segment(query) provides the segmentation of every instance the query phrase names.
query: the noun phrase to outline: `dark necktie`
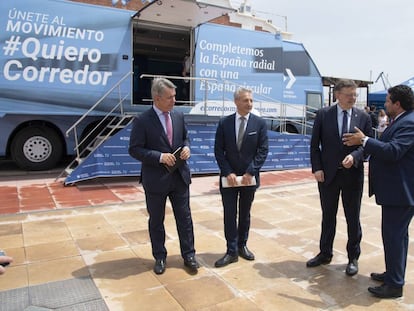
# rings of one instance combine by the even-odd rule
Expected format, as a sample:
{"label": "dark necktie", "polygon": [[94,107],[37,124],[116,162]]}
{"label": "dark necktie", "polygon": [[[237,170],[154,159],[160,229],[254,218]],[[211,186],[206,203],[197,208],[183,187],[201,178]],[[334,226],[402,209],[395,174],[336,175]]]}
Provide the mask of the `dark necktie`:
{"label": "dark necktie", "polygon": [[347,111],[345,110],[343,110],[343,115],[342,126],[341,139],[343,135],[343,134],[348,132],[348,122]]}
{"label": "dark necktie", "polygon": [[162,113],[164,114],[166,127],[166,131],[167,135],[170,145],[172,145],[172,140],[173,136],[172,131],[172,125],[169,113],[167,112]]}
{"label": "dark necktie", "polygon": [[240,117],[240,123],[238,132],[237,145],[238,150],[242,149],[241,148],[242,143],[245,130],[245,117]]}

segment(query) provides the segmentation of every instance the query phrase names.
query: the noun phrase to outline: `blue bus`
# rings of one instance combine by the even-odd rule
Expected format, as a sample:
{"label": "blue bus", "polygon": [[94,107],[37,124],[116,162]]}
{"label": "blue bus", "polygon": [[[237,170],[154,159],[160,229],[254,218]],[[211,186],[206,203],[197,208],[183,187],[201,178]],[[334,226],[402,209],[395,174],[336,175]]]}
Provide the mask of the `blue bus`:
{"label": "blue bus", "polygon": [[[0,2],[0,45],[0,131],[0,157],[11,159],[24,170],[45,170],[55,167],[64,157],[78,155],[84,141],[85,146],[93,140],[93,133],[107,115],[136,114],[151,105],[150,87],[151,79],[157,76],[168,76],[177,86],[177,109],[183,110],[190,120],[216,120],[222,116],[233,112],[232,94],[237,87],[246,87],[254,90],[257,113],[268,119],[269,129],[293,133],[304,133],[303,121],[308,121],[308,108],[319,109],[322,105],[322,79],[314,62],[302,44],[284,39],[282,33],[243,29],[235,26],[231,19],[239,13],[224,0],[170,0],[141,2],[136,10],[111,7],[112,1],[108,0],[108,7],[65,0],[17,0]],[[220,24],[213,21],[218,16]],[[230,25],[223,25],[223,18]]]}

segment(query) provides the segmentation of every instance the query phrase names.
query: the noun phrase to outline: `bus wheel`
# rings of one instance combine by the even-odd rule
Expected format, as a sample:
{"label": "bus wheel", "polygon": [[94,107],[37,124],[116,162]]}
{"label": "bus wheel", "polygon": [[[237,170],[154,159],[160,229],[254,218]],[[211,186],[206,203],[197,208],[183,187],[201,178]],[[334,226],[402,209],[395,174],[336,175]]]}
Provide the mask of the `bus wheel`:
{"label": "bus wheel", "polygon": [[22,129],[14,136],[11,146],[11,155],[12,159],[21,169],[34,171],[41,170],[47,170],[55,167],[62,157],[63,153],[63,148],[62,143],[57,133],[52,128],[37,126],[31,126]]}

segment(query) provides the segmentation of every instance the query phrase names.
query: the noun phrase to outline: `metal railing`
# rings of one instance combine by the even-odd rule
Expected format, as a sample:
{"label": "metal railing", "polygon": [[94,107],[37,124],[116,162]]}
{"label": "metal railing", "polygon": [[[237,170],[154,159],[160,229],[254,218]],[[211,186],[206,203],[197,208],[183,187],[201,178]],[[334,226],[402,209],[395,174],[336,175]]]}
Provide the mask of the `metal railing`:
{"label": "metal railing", "polygon": [[66,136],[69,137],[70,133],[73,131],[75,142],[75,146],[76,156],[79,160],[80,156],[80,152],[79,147],[90,139],[93,132],[93,130],[83,137],[80,142],[79,139],[77,128],[91,113],[97,110],[98,106],[102,104],[106,98],[116,90],[118,90],[118,100],[117,104],[112,107],[96,126],[97,129],[107,122],[110,117],[114,116],[114,115],[119,107],[119,111],[118,115],[123,116],[124,114],[124,109],[123,104],[125,100],[131,96],[131,93],[122,94],[121,86],[123,82],[133,74],[132,72],[128,72],[111,88],[92,106],[65,132]]}
{"label": "metal railing", "polygon": [[[132,115],[126,115],[124,107],[124,102],[132,97],[130,84],[127,88],[128,92],[123,91],[121,87],[126,80],[133,75],[133,72],[128,72],[112,87],[71,126],[65,133],[67,137],[73,132],[75,143],[76,156],[64,171],[60,174],[58,178],[69,171],[71,167],[82,162],[85,157],[94,151],[116,131],[132,119]],[[312,110],[305,105],[291,104],[283,103],[268,96],[266,94],[254,93],[255,103],[255,109],[261,112],[266,111],[269,107],[273,105],[276,112],[271,114],[261,113],[262,117],[267,120],[269,129],[289,133],[296,132],[300,134],[308,134],[313,124],[310,119],[313,119],[316,113],[316,109]],[[179,102],[187,106],[193,107],[202,102],[204,105],[204,111],[203,115],[208,116],[208,93],[211,85],[221,83],[222,91],[221,107],[222,115],[224,115],[228,104],[234,102],[233,97],[229,98],[225,95],[231,90],[235,90],[243,85],[231,81],[225,80],[218,81],[218,79],[145,74],[141,74],[140,79],[144,79],[165,78],[171,80],[177,80],[200,81],[203,85],[205,92],[202,101],[191,100]],[[78,134],[78,128],[83,121],[97,111],[107,98],[116,91],[117,99],[116,103],[108,108],[93,128],[80,138]],[[147,99],[142,99],[142,102],[152,102],[151,98]],[[194,94],[194,89],[189,92]],[[291,117],[292,114],[298,117]]]}
{"label": "metal railing", "polygon": [[[124,126],[133,118],[125,114],[124,103],[128,98],[131,98],[130,87],[128,85],[128,92],[122,91],[121,86],[134,73],[128,72],[76,121],[65,133],[68,138],[73,131],[75,145],[74,149],[76,153],[75,157],[59,175],[56,180],[64,175],[68,175],[73,168],[78,165],[90,154],[94,151],[105,141],[123,126]],[[88,132],[80,138],[78,134],[78,128],[84,120],[92,115],[105,100],[115,92],[117,92],[117,96],[116,104],[109,108],[109,110],[105,109],[103,117],[96,123],[95,123],[93,128],[88,129]]]}
{"label": "metal railing", "polygon": [[[281,132],[296,132],[300,134],[309,134],[313,124],[311,120],[315,115],[316,111],[307,108],[305,104],[303,105],[283,103],[257,91],[254,95],[255,109],[269,122],[271,130],[277,130]],[[165,78],[171,80],[178,80],[199,81],[204,84],[204,97],[202,101],[204,104],[204,115],[207,115],[208,95],[209,85],[218,84],[222,84],[222,92],[221,105],[222,117],[225,113],[226,109],[225,110],[226,103],[233,103],[234,101],[233,97],[225,97],[229,90],[235,90],[240,87],[244,87],[244,85],[228,80],[219,80],[210,78],[188,77],[162,75],[142,74],[139,78],[144,79]],[[265,114],[267,113],[262,113],[269,105],[269,103],[278,109],[277,113]],[[200,102],[192,100],[186,101],[177,101],[177,104],[184,104],[187,106],[193,107]],[[150,102],[153,100],[149,98],[147,99],[143,99],[143,102]],[[293,117],[290,115],[297,115],[297,117]]]}
{"label": "metal railing", "polygon": [[[205,107],[207,107],[208,99],[208,84],[212,83],[216,83],[219,81],[216,79],[209,78],[187,77],[177,76],[159,75],[145,74],[141,74],[139,79],[150,79],[161,78],[165,78],[169,80],[197,81],[201,81],[201,82],[206,84],[204,98],[203,100],[205,104]],[[194,106],[196,102],[194,101],[189,100],[187,101],[175,101],[178,103],[185,104],[190,106]],[[152,99],[143,99],[144,102],[152,102]]]}
{"label": "metal railing", "polygon": [[[260,92],[254,92],[254,108],[260,112],[261,116],[267,120],[270,125],[269,126],[271,130],[287,133],[291,133],[293,126],[298,134],[308,134],[312,128],[313,124],[312,120],[316,114],[316,108],[307,107],[306,104],[294,104],[284,103],[265,94],[261,94]],[[279,108],[277,112],[268,114],[264,112],[269,105],[274,105],[274,109]],[[240,87],[244,87],[244,85],[236,83],[232,81],[224,80],[224,83],[232,85],[236,88]],[[224,93],[223,95],[223,106],[225,100]]]}

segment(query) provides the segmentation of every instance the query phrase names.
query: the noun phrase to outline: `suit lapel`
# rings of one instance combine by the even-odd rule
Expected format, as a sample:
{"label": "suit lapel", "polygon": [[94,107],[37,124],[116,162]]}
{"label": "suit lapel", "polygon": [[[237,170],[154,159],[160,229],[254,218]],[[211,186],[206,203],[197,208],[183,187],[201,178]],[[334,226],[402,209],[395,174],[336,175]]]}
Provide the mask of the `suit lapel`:
{"label": "suit lapel", "polygon": [[258,120],[257,116],[251,113],[250,115],[246,129],[246,133],[248,136],[248,133],[254,132],[258,130],[257,125],[258,127]]}
{"label": "suit lapel", "polygon": [[[161,135],[165,141],[168,146],[169,144],[169,143],[167,135],[163,126],[156,112],[153,108],[151,108],[152,112],[151,116],[153,125],[154,125],[154,128],[158,128],[158,129],[161,133]],[[174,124],[172,120],[173,131],[173,137],[174,135]],[[171,118],[172,119],[172,115]]]}
{"label": "suit lapel", "polygon": [[[172,144],[174,147],[175,143],[174,145],[176,134],[176,130],[177,122],[175,113],[171,110],[170,112],[170,116],[172,125]],[[168,138],[167,139],[168,141]]]}
{"label": "suit lapel", "polygon": [[352,107],[350,123],[349,128],[349,132],[354,132],[355,125],[356,127],[358,123],[357,120],[359,119],[359,115],[357,110],[353,108]]}
{"label": "suit lapel", "polygon": [[388,141],[390,137],[391,137],[394,130],[398,125],[397,123],[407,115],[408,115],[408,112],[405,112],[399,117],[388,125],[385,129],[380,138],[380,140],[384,141]]}
{"label": "suit lapel", "polygon": [[339,142],[340,140],[341,142],[340,132],[339,134],[338,123],[338,104],[334,105],[336,106],[332,106],[332,109],[330,109],[327,118],[328,116],[328,120],[334,120],[334,122],[328,122],[332,125],[332,129],[336,135],[336,136],[340,138]]}
{"label": "suit lapel", "polygon": [[[358,112],[356,109],[352,108],[349,126],[348,131],[353,133],[355,126],[357,126],[359,118],[360,117]],[[338,126],[338,121],[341,121],[342,123],[342,120],[338,120],[338,109],[340,109],[337,104],[336,106],[336,108],[337,109],[332,109],[332,113],[334,113],[336,114],[335,118],[331,118],[335,120],[336,120],[335,126],[335,130],[336,132],[338,137],[340,137],[340,140],[342,144],[342,139],[340,136]]]}
{"label": "suit lapel", "polygon": [[232,116],[231,114],[231,118],[227,119],[229,120],[228,127],[228,129],[229,133],[233,133],[233,138],[232,140],[237,151],[237,144],[236,137],[237,139],[236,132],[239,129],[236,129],[236,114],[235,112]]}

